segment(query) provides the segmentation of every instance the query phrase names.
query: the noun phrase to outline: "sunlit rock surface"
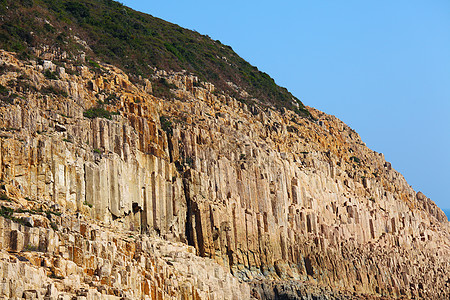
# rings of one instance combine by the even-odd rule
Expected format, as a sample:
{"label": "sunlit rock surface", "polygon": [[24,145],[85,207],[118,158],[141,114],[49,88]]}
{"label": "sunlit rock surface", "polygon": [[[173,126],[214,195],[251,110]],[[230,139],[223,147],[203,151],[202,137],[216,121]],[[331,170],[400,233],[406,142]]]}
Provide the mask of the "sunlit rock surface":
{"label": "sunlit rock surface", "polygon": [[[0,52],[2,101],[0,109],[0,168],[2,203],[0,222],[0,297],[35,299],[117,299],[308,299],[313,296],[319,299],[374,299],[383,298],[446,299],[450,297],[450,250],[449,227],[445,214],[422,193],[416,193],[382,155],[367,148],[356,132],[334,117],[309,108],[314,120],[302,118],[290,111],[279,112],[263,105],[240,102],[215,90],[214,86],[188,74],[159,71],[151,79],[164,79],[172,94],[169,100],[155,97],[149,78],[132,82],[120,69],[102,64],[100,72],[75,61],[61,62],[59,53],[36,53],[51,59],[40,62],[18,60],[13,53]],[[88,118],[95,107],[98,112],[110,111],[107,117]],[[56,73],[57,80],[44,75],[45,69]]]}

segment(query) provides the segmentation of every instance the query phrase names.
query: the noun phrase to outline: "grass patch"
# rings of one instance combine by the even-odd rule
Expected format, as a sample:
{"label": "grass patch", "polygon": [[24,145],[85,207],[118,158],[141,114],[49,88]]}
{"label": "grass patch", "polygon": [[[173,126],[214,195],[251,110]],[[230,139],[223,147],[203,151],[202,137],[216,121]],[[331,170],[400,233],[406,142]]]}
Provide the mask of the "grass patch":
{"label": "grass patch", "polygon": [[0,212],[0,216],[1,216],[14,222],[17,223],[24,225],[24,221],[23,219],[14,217],[13,215],[15,211],[14,209],[8,207],[2,206],[1,205]]}
{"label": "grass patch", "polygon": [[38,247],[33,245],[26,245],[23,250],[26,251],[34,252],[38,251]]}

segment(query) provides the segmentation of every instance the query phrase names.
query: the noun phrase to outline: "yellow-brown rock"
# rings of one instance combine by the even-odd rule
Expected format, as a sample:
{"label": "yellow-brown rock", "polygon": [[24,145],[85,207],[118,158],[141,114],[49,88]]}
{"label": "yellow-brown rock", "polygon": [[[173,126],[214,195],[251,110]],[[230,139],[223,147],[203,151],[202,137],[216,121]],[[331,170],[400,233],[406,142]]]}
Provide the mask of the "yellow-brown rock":
{"label": "yellow-brown rock", "polygon": [[[156,75],[177,86],[172,100],[155,98],[150,80],[144,78],[142,85],[132,83],[126,74],[114,67],[103,65],[103,74],[95,73],[86,66],[75,67],[68,62],[58,69],[50,59],[42,65],[18,60],[13,53],[0,51],[0,60],[10,71],[0,74],[0,83],[17,97],[0,105],[0,175],[3,206],[0,219],[0,297],[38,299],[76,296],[81,299],[292,299],[316,296],[320,299],[375,299],[379,298],[446,299],[450,296],[450,247],[449,224],[443,212],[422,193],[416,193],[382,155],[367,148],[356,132],[334,117],[308,107],[315,120],[302,118],[290,111],[280,112],[268,107],[242,103],[215,90],[214,86],[191,75],[158,71]],[[94,107],[116,113],[94,118],[88,114]],[[59,80],[47,79],[42,70],[54,68],[58,71]]]}

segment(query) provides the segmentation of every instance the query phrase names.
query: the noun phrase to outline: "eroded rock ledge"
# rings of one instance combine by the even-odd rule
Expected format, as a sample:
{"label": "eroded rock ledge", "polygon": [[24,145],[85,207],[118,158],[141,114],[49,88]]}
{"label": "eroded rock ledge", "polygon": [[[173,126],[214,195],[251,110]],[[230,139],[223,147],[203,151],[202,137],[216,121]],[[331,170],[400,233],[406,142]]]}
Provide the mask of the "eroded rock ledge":
{"label": "eroded rock ledge", "polygon": [[[309,108],[315,120],[301,118],[290,111],[278,112],[261,104],[247,104],[215,91],[213,86],[185,73],[156,72],[154,79],[165,81],[173,94],[169,99],[155,98],[148,78],[131,83],[127,75],[112,66],[104,65],[94,71],[80,63],[61,59],[55,52],[42,63],[18,61],[12,53],[1,52],[3,103],[0,109],[1,178],[3,199],[1,249],[2,280],[0,295],[6,298],[69,295],[91,299],[116,297],[164,299],[300,299],[314,296],[326,299],[426,298],[445,299],[450,296],[450,243],[448,222],[442,211],[422,193],[416,193],[380,154],[368,149],[355,132],[336,118]],[[109,118],[88,118],[95,107]],[[45,70],[51,70],[57,79],[45,77]]]}

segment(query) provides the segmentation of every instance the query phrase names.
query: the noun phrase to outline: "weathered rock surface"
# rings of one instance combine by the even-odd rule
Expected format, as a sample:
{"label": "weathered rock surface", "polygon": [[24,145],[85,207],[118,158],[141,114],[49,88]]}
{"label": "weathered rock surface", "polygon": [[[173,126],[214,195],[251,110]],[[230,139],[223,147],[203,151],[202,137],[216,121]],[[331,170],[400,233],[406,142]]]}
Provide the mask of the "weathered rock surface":
{"label": "weathered rock surface", "polygon": [[[44,61],[42,65],[17,60],[13,54],[1,51],[0,59],[6,70],[0,76],[0,84],[7,88],[12,99],[0,107],[0,175],[4,198],[1,222],[0,295],[6,298],[55,299],[76,295],[77,299],[93,299],[121,297],[136,299],[325,299],[425,298],[446,299],[450,297],[450,227],[443,212],[422,193],[416,193],[380,154],[368,149],[355,132],[336,118],[309,108],[316,121],[301,118],[289,111],[278,112],[262,105],[248,105],[215,91],[213,86],[187,74],[158,72],[158,76],[175,85],[173,100],[154,97],[150,80],[132,83],[124,72],[104,64],[99,74],[84,66],[76,67],[69,62]],[[95,107],[117,113],[104,118],[86,118],[83,113]],[[48,79],[42,74],[44,69],[58,70],[59,80]]]}

